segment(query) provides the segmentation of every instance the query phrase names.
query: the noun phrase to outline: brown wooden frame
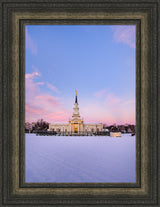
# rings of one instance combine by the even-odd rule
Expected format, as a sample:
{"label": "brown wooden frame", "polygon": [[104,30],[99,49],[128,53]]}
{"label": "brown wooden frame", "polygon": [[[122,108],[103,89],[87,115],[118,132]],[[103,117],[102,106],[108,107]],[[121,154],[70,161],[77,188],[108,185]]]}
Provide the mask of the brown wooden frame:
{"label": "brown wooden frame", "polygon": [[[158,193],[160,170],[158,163],[159,154],[158,149],[160,140],[158,140],[159,132],[158,126],[160,118],[159,110],[160,102],[160,84],[158,52],[159,46],[158,36],[160,29],[158,11],[160,13],[159,0],[100,0],[102,1],[94,0],[30,0],[0,0],[0,12],[1,16],[0,27],[0,36],[2,44],[0,52],[0,79],[1,77],[0,86],[2,93],[0,93],[0,129],[1,137],[0,166],[2,166],[2,170],[0,170],[0,179],[2,186],[0,193],[0,202],[1,206],[45,206],[49,205],[58,206],[117,206],[131,205],[140,206],[160,206],[160,196]],[[24,25],[28,24],[132,24],[136,25],[136,128],[136,183],[49,183],[25,184],[24,179],[24,97],[25,93],[24,86],[24,76],[25,72],[24,65]]]}

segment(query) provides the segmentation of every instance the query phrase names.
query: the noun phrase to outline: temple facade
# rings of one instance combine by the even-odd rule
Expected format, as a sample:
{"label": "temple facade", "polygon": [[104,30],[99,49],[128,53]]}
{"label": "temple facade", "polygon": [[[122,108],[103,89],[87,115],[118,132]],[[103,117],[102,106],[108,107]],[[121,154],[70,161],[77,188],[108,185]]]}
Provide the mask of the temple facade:
{"label": "temple facade", "polygon": [[69,119],[68,123],[55,123],[49,124],[49,131],[64,132],[79,133],[83,132],[82,133],[92,132],[93,133],[98,132],[103,130],[103,124],[93,123],[84,123],[83,119],[80,116],[78,104],[77,91],[76,92],[75,101],[73,110],[73,114],[71,119]]}

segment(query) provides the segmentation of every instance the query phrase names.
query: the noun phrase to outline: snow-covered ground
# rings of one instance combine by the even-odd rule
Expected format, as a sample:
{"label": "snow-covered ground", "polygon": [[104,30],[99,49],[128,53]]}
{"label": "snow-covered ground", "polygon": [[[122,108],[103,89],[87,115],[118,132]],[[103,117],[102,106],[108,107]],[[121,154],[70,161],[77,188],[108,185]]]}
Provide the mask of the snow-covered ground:
{"label": "snow-covered ground", "polygon": [[135,150],[136,150],[135,143],[135,136],[132,137],[130,134],[125,134],[118,138],[114,137],[104,136],[79,137],[49,136],[37,136],[34,134],[25,134],[25,181],[28,182],[135,182],[136,169]]}

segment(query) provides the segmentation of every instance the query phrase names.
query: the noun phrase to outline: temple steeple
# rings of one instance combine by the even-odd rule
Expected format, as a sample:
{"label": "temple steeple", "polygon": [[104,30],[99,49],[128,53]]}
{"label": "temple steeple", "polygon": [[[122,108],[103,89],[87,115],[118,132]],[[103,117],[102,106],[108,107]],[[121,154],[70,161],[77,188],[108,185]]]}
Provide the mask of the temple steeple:
{"label": "temple steeple", "polygon": [[77,90],[76,92],[75,101],[73,110],[73,114],[72,117],[75,118],[79,118],[80,117],[78,103],[77,94]]}

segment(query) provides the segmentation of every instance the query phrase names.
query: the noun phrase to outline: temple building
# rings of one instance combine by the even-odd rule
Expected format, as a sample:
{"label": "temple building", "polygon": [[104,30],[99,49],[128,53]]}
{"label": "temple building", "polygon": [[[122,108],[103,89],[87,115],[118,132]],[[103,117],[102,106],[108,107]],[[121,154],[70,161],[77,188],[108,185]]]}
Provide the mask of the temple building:
{"label": "temple building", "polygon": [[71,119],[69,119],[68,123],[55,123],[49,124],[49,131],[63,132],[68,133],[66,132],[77,133],[82,133],[93,132],[91,133],[102,131],[103,129],[103,124],[89,123],[84,123],[83,119],[80,117],[78,104],[77,91],[76,92],[75,101],[73,110],[73,114]]}

